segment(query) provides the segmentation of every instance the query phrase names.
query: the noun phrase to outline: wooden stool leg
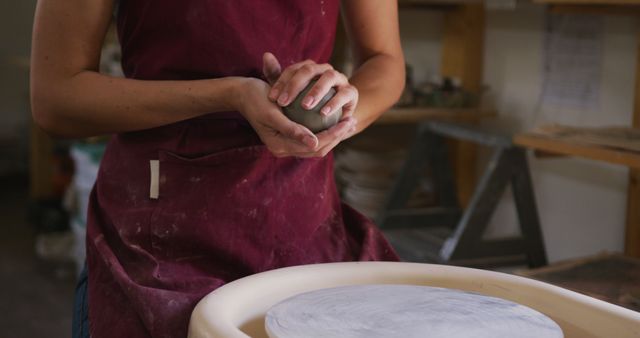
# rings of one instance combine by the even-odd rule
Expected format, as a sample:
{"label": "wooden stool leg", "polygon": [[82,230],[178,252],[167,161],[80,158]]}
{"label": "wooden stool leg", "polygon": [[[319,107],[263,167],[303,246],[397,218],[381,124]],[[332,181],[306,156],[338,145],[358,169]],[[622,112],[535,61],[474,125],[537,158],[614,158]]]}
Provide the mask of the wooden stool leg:
{"label": "wooden stool leg", "polygon": [[530,267],[538,267],[547,265],[547,257],[541,227],[534,195],[527,158],[524,149],[516,148],[512,150],[513,159],[517,167],[512,178],[512,189],[521,230],[527,249],[528,262]]}
{"label": "wooden stool leg", "polygon": [[449,154],[449,148],[446,143],[444,137],[433,133],[428,133],[430,149],[428,149],[429,153],[429,162],[435,190],[437,194],[438,201],[438,205],[447,208],[460,208],[459,203],[456,184]]}
{"label": "wooden stool leg", "polygon": [[409,152],[408,157],[399,173],[397,178],[390,192],[384,207],[376,219],[377,223],[380,228],[385,228],[387,221],[387,212],[393,210],[405,207],[411,195],[423,174],[428,161],[428,156],[427,152],[430,146],[428,141],[429,137],[429,132],[424,128],[419,127],[411,149]]}
{"label": "wooden stool leg", "polygon": [[[420,126],[411,150],[377,222],[386,230],[395,229],[427,228],[433,226],[433,233],[420,233],[418,237],[425,241],[425,252],[430,252],[430,258],[442,263],[463,263],[487,265],[511,263],[526,263],[532,267],[547,265],[547,258],[525,150],[514,146],[509,139],[460,126],[441,123],[425,123]],[[494,151],[468,205],[461,216],[445,137],[464,139],[491,147]],[[522,236],[507,238],[485,239],[483,235],[500,200],[510,184],[512,188]],[[407,209],[407,203],[424,173],[428,164],[434,179],[434,187],[438,194],[438,206],[427,208]]]}
{"label": "wooden stool leg", "polygon": [[441,257],[446,261],[460,259],[465,259],[474,258],[477,253],[478,242],[480,242],[490,219],[504,191],[509,183],[509,178],[512,172],[512,167],[508,157],[504,155],[506,151],[504,148],[497,148],[495,151],[485,171],[479,182],[468,206],[464,211],[463,215],[452,236],[446,241],[440,253]]}

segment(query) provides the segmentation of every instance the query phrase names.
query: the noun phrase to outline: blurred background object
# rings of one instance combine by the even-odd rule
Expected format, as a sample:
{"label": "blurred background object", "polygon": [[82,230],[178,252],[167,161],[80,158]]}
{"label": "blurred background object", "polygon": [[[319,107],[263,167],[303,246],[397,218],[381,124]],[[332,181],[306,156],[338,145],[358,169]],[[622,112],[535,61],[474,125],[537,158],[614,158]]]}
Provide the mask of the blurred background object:
{"label": "blurred background object", "polygon": [[[0,312],[10,315],[0,318],[0,337],[70,337],[71,314],[76,277],[84,264],[85,256],[84,243],[88,198],[96,177],[106,138],[96,138],[85,140],[57,140],[50,137],[32,122],[29,101],[29,76],[31,33],[36,0],[1,2],[0,8],[0,242]],[[106,37],[101,59],[101,72],[121,77],[120,50],[113,26]]]}

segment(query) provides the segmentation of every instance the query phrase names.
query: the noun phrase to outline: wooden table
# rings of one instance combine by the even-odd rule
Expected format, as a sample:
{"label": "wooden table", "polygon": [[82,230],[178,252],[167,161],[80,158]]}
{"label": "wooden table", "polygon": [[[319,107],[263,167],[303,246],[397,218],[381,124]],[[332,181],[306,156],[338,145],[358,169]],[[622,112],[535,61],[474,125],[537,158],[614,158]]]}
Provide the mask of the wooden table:
{"label": "wooden table", "polygon": [[602,146],[569,141],[556,138],[539,135],[535,133],[522,133],[514,136],[514,143],[527,148],[546,153],[561,155],[572,156],[618,164],[627,166],[634,169],[640,169],[640,152],[636,152]]}

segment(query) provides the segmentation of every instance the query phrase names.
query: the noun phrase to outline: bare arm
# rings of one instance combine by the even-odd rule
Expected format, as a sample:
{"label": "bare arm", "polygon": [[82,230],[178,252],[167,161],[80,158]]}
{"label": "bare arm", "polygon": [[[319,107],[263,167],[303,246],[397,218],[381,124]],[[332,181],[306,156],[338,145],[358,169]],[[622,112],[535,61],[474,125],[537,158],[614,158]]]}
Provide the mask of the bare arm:
{"label": "bare arm", "polygon": [[348,37],[353,49],[357,69],[348,81],[358,89],[359,95],[359,101],[354,115],[358,121],[357,131],[362,130],[372,123],[386,110],[397,101],[401,94],[405,83],[405,64],[399,36],[397,1],[383,0],[348,0],[342,2],[344,19]]}
{"label": "bare arm", "polygon": [[283,107],[291,103],[314,77],[319,79],[302,101],[302,106],[308,109],[313,108],[332,86],[338,92],[321,110],[322,114],[329,115],[341,108],[343,113],[343,120],[337,126],[318,134],[319,148],[303,156],[324,156],[341,141],[364,129],[372,123],[399,98],[404,87],[405,77],[405,69],[404,58],[400,43],[398,22],[397,1],[391,0],[346,0],[342,2],[347,34],[354,52],[356,67],[354,74],[349,78],[333,69],[330,64],[318,64],[311,60],[306,60],[290,66],[282,70],[277,60],[270,54],[265,55],[264,64],[265,76],[274,84],[269,93],[269,98]]}
{"label": "bare arm", "polygon": [[194,81],[141,81],[109,77],[98,73],[100,52],[112,12],[113,0],[40,0],[37,5],[33,39],[31,83],[32,107],[35,120],[46,130],[53,134],[68,137],[79,137],[152,128],[211,112],[232,109],[229,94],[240,80],[234,78]]}
{"label": "bare arm", "polygon": [[267,146],[273,151],[306,152],[318,145],[316,137],[305,128],[290,121],[284,117],[278,107],[267,99],[268,84],[258,79],[238,77],[193,81],[142,81],[109,77],[98,73],[100,50],[109,24],[114,0],[40,0],[37,5],[32,50],[31,94],[33,115],[37,123],[51,134],[66,137],[81,137],[151,128],[172,123],[212,112],[233,110],[241,112],[254,127]]}

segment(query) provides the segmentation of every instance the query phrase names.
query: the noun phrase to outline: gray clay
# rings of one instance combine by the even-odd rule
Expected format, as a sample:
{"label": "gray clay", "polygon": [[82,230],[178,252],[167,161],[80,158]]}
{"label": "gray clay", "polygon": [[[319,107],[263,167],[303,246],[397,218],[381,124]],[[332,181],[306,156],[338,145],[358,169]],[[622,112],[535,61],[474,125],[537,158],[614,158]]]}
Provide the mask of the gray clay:
{"label": "gray clay", "polygon": [[324,105],[335,96],[337,90],[331,88],[329,92],[319,101],[315,107],[309,110],[303,108],[301,103],[303,99],[311,89],[316,82],[316,80],[312,80],[308,85],[296,98],[291,104],[283,108],[284,113],[289,119],[306,127],[311,131],[315,133],[328,129],[337,124],[342,116],[342,109],[339,109],[330,115],[324,117],[320,112]]}
{"label": "gray clay", "polygon": [[386,338],[390,337],[415,338],[563,338],[563,333],[559,325],[543,314],[528,307],[503,299],[459,290],[425,286],[386,284],[388,285],[357,285],[315,290],[297,295],[282,301],[268,310],[265,320],[265,327],[270,338],[345,338]]}

